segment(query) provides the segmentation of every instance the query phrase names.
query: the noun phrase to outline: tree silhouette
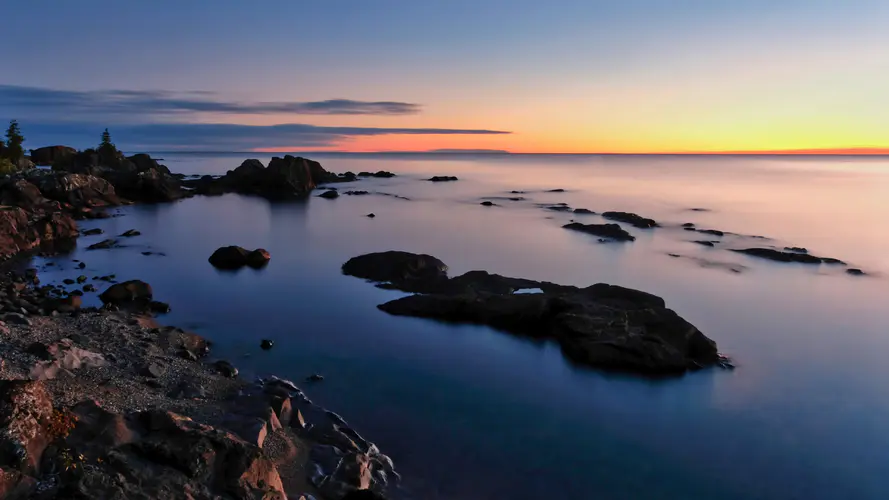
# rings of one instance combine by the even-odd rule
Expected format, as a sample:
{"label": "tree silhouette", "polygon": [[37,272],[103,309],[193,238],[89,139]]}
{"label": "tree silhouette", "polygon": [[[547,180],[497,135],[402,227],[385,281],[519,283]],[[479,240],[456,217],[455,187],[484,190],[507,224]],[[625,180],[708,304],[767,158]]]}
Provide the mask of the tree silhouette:
{"label": "tree silhouette", "polygon": [[111,140],[110,134],[107,127],[102,134],[101,138],[101,142],[98,148],[98,152],[101,159],[107,166],[111,166],[116,165],[120,158],[119,152]]}
{"label": "tree silhouette", "polygon": [[11,120],[5,135],[7,139],[5,150],[3,152],[3,156],[11,161],[11,162],[16,163],[24,157],[24,150],[22,146],[24,139],[19,126],[16,120]]}

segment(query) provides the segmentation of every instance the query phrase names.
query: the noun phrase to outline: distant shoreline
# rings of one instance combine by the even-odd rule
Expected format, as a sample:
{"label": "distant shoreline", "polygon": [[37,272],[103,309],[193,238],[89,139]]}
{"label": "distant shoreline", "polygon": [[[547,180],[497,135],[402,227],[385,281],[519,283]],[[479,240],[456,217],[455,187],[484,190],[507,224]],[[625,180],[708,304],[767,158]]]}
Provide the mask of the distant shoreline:
{"label": "distant shoreline", "polygon": [[861,158],[889,158],[889,153],[775,153],[514,153],[506,151],[436,151],[432,152],[424,151],[391,151],[369,152],[321,151],[179,151],[145,150],[150,155],[208,155],[243,156],[247,157],[256,156],[282,155],[319,156],[518,156],[565,157],[589,157],[604,156],[627,157],[763,157],[793,157],[818,158],[822,157]]}

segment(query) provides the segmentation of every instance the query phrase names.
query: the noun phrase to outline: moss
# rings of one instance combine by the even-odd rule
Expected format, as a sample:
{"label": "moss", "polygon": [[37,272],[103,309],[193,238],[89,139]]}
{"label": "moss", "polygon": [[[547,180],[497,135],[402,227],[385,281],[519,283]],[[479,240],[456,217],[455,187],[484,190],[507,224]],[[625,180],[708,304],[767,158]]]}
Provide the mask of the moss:
{"label": "moss", "polygon": [[0,175],[6,175],[14,173],[18,170],[16,166],[12,162],[5,158],[0,158]]}

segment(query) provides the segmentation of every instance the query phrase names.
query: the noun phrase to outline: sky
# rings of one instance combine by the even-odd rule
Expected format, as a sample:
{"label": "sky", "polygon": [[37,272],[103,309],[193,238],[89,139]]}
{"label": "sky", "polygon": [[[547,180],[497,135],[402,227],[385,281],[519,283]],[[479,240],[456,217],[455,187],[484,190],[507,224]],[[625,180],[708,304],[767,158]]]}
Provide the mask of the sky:
{"label": "sky", "polygon": [[196,1],[42,0],[0,0],[0,21],[5,42],[0,73],[0,120],[18,119],[27,138],[26,149],[61,143],[81,148],[94,145],[106,126],[122,150],[268,151],[417,151],[459,149],[554,153],[756,152],[786,150],[889,151],[889,3],[885,0],[333,0]]}

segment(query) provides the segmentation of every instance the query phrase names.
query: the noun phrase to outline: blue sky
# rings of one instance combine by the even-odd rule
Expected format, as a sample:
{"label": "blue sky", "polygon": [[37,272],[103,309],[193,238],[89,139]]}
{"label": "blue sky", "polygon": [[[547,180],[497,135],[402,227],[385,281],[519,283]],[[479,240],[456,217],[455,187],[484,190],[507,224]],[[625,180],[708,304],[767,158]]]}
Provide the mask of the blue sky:
{"label": "blue sky", "polygon": [[[662,149],[672,143],[688,148],[742,145],[783,146],[870,146],[874,139],[865,133],[887,120],[872,109],[889,103],[881,89],[889,80],[886,51],[889,2],[870,0],[847,2],[819,0],[736,1],[714,0],[531,1],[527,0],[382,1],[170,1],[136,2],[88,0],[73,2],[0,0],[5,40],[16,40],[15,50],[6,52],[0,85],[59,91],[149,91],[179,98],[186,92],[209,92],[205,100],[233,103],[314,103],[338,99],[362,102],[391,102],[414,106],[411,113],[307,114],[293,106],[249,113],[187,110],[172,115],[149,109],[126,116],[98,101],[89,108],[62,103],[54,116],[50,106],[0,99],[0,119],[18,118],[33,142],[65,142],[71,123],[90,130],[110,123],[129,133],[138,124],[170,125],[168,136],[181,139],[189,123],[243,125],[247,147],[264,126],[287,124],[342,128],[468,130],[469,134],[338,134],[321,140],[322,147],[350,149],[494,148],[516,150],[589,150]],[[255,148],[318,146],[317,134],[310,140],[293,128],[293,136],[276,136],[276,142],[255,141]],[[161,133],[149,140],[127,135],[125,146],[150,148],[164,145]],[[812,131],[812,108],[817,108],[825,128]],[[194,147],[199,149],[207,127],[196,130]],[[853,132],[833,131],[830,120]],[[483,137],[482,130],[513,132]],[[782,142],[773,138],[780,125]]]}

